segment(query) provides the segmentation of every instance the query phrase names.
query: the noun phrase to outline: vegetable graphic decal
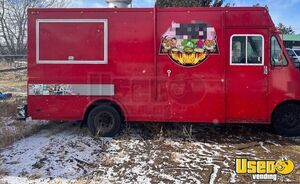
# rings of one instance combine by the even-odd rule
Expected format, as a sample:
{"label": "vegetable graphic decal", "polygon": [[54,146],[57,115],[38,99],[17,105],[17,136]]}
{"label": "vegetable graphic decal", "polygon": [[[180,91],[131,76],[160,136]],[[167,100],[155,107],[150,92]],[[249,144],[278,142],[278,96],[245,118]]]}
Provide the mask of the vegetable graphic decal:
{"label": "vegetable graphic decal", "polygon": [[192,21],[192,24],[181,24],[173,22],[171,26],[162,37],[160,52],[162,54],[168,54],[171,59],[176,63],[183,66],[195,66],[201,63],[211,54],[217,54],[218,52],[217,42],[215,28],[208,25],[199,21]]}

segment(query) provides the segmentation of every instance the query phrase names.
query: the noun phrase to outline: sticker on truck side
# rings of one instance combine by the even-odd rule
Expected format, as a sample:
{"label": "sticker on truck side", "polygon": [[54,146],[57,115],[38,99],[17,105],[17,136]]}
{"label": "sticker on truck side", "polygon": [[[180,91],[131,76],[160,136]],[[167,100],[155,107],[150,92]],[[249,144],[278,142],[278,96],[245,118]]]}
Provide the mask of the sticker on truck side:
{"label": "sticker on truck side", "polygon": [[219,53],[215,28],[198,20],[188,24],[183,24],[172,22],[171,26],[162,36],[162,38],[160,50],[160,54],[166,54],[170,57],[173,62],[182,66],[195,66],[201,64],[211,54],[217,54]]}
{"label": "sticker on truck side", "polygon": [[29,95],[33,96],[37,96],[60,95],[70,95],[89,96],[114,96],[115,92],[115,88],[113,84],[29,84]]}

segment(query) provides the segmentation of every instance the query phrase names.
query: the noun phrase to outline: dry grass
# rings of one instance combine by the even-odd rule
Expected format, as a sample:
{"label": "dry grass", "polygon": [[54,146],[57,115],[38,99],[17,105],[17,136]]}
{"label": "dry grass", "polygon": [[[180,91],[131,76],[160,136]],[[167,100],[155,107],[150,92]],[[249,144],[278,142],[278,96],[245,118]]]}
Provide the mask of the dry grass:
{"label": "dry grass", "polygon": [[[25,93],[26,91],[27,72],[26,70],[22,70],[24,71],[6,72],[1,72],[0,75],[0,92],[4,92],[21,93]],[[9,65],[0,62],[0,69],[9,68],[10,68]]]}
{"label": "dry grass", "polygon": [[[24,124],[24,122],[19,121],[15,120],[17,107],[20,103],[20,102],[26,98],[18,96],[19,93],[24,94],[26,93],[26,70],[21,72],[8,72],[0,73],[0,92],[9,92],[13,93],[13,98],[6,100],[0,100],[0,149],[5,147],[9,145],[15,141],[21,139],[34,133],[39,131],[45,125],[31,125],[29,126]],[[0,62],[0,69],[6,68],[10,68],[12,66],[9,64],[4,62]]]}
{"label": "dry grass", "polygon": [[123,139],[130,136],[129,131],[130,133],[130,129],[138,129],[143,130],[143,137],[147,139],[149,138],[155,140],[159,140],[161,141],[169,137],[179,137],[183,138],[188,141],[193,139],[194,135],[193,134],[194,129],[193,124],[185,123],[186,124],[180,123],[152,123],[146,122],[148,123],[144,123],[140,122],[142,123],[130,124],[130,123],[126,125],[123,131],[122,138]]}
{"label": "dry grass", "polygon": [[14,63],[10,62],[0,61],[0,69],[3,69],[10,68],[14,67]]}
{"label": "dry grass", "polygon": [[101,161],[101,165],[109,167],[114,165],[114,159],[111,157],[107,156]]}
{"label": "dry grass", "polygon": [[0,149],[1,149],[11,144],[16,141],[33,134],[39,131],[43,128],[46,126],[44,124],[36,125],[26,125],[25,122],[15,120],[15,116],[18,103],[16,99],[12,99],[10,100],[0,101]]}
{"label": "dry grass", "polygon": [[78,179],[78,180],[73,183],[76,184],[88,184],[92,182],[84,179]]}
{"label": "dry grass", "polygon": [[[3,176],[7,175],[7,172],[4,170],[0,169],[0,178]],[[0,184],[1,184],[1,183],[0,182]]]}
{"label": "dry grass", "polygon": [[12,99],[13,100],[10,100],[0,101],[0,117],[14,117],[16,113],[17,105],[18,107],[17,101]]}
{"label": "dry grass", "polygon": [[14,142],[23,138],[31,135],[38,132],[42,129],[43,129],[48,125],[43,124],[39,125],[33,125],[29,126],[25,125],[25,122],[21,122],[16,120],[9,126],[14,128],[1,127],[1,125],[0,124],[1,129],[0,140],[0,149],[1,149],[8,146]]}
{"label": "dry grass", "polygon": [[[0,180],[0,184],[9,184],[6,182],[4,182]],[[1,180],[1,176],[0,178]]]}
{"label": "dry grass", "polygon": [[6,171],[2,169],[0,169],[0,180],[0,184],[7,184],[7,182],[1,181],[1,179],[4,177],[2,176],[6,176],[8,174],[7,171]]}

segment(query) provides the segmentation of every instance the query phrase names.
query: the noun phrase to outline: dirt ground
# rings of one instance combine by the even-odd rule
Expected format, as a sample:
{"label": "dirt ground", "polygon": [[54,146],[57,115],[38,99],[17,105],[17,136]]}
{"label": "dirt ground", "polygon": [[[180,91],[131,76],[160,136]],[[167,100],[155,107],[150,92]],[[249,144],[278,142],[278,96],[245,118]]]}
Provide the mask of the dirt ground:
{"label": "dirt ground", "polygon": [[[13,137],[0,147],[0,183],[76,183],[80,184],[87,183],[248,183],[253,181],[249,175],[236,175],[235,170],[235,158],[239,158],[276,160],[286,157],[292,160],[296,166],[292,174],[288,175],[278,175],[277,183],[300,183],[300,138],[287,138],[275,135],[268,126],[258,125],[208,125],[160,123],[131,123],[126,125],[121,134],[114,138],[93,138],[86,127],[80,128],[80,124],[73,122],[55,122],[35,121],[19,122],[13,119],[13,110],[17,102],[16,98],[0,103],[0,140],[8,136]],[[6,89],[18,91],[14,95],[25,93],[25,79],[17,80],[13,74],[4,75],[0,73],[0,89]],[[28,131],[22,133],[23,128],[28,126]],[[276,183],[271,181],[254,183]]]}

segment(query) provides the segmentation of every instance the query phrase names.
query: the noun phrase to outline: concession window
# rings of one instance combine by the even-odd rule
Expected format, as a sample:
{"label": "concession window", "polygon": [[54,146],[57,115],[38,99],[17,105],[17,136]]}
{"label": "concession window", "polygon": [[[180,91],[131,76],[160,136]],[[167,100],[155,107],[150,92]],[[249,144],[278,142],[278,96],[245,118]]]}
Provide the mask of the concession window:
{"label": "concession window", "polygon": [[39,64],[107,64],[108,60],[108,27],[106,19],[36,19],[36,62]]}

